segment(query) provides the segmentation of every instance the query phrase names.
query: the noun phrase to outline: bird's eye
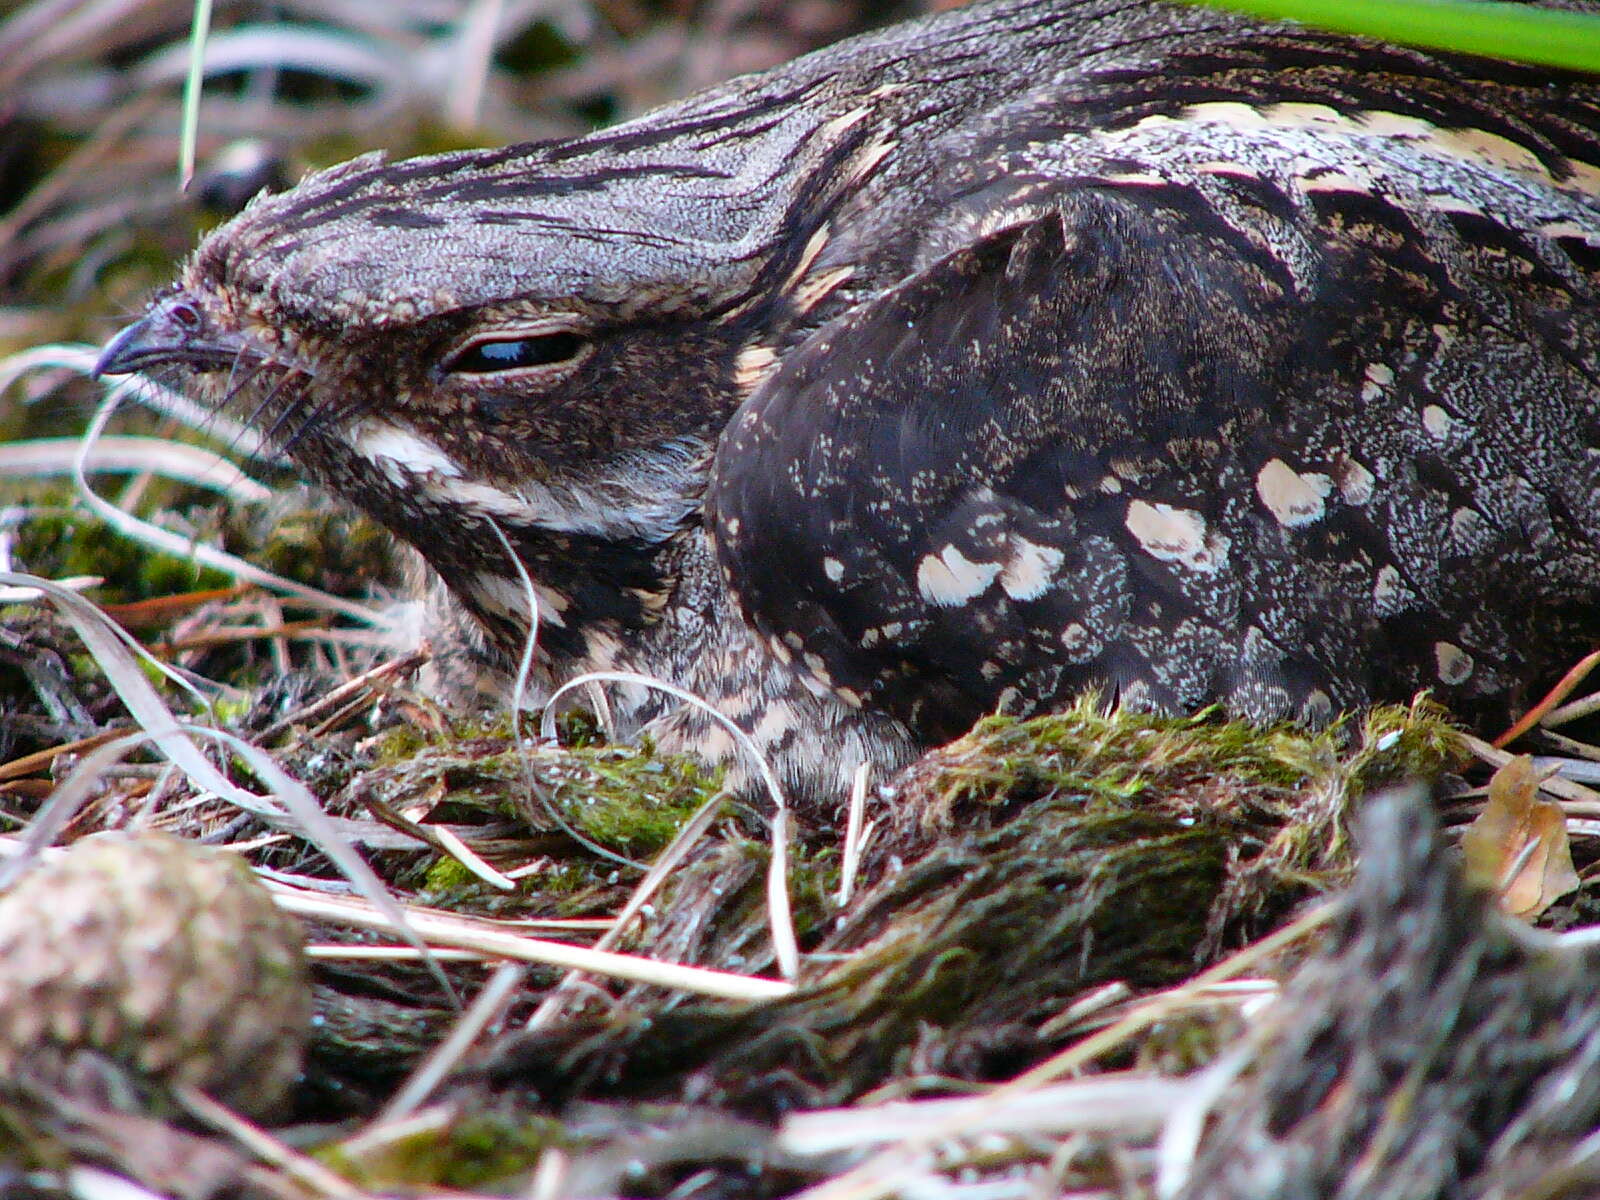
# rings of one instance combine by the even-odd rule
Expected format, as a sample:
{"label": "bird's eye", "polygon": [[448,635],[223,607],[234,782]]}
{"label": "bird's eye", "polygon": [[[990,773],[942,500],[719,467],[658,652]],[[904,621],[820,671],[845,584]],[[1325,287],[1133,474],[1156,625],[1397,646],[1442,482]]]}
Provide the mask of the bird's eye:
{"label": "bird's eye", "polygon": [[569,330],[548,331],[478,338],[468,343],[445,360],[444,369],[459,374],[487,374],[570,363],[584,354],[590,346],[589,340],[579,333]]}

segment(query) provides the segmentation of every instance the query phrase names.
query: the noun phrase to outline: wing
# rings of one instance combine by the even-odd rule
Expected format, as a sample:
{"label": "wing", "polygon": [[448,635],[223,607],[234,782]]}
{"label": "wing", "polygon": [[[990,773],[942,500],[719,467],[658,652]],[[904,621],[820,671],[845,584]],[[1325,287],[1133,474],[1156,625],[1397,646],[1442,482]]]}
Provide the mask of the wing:
{"label": "wing", "polygon": [[[1135,705],[1178,711],[1217,699],[1247,718],[1324,720],[1336,710],[1428,685],[1469,694],[1501,688],[1539,641],[1527,628],[1536,600],[1461,578],[1465,569],[1529,556],[1529,522],[1539,519],[1593,568],[1594,529],[1563,526],[1544,494],[1584,477],[1580,437],[1568,438],[1567,460],[1532,467],[1515,422],[1465,411],[1467,383],[1445,397],[1471,331],[1472,287],[1420,255],[1386,253],[1363,196],[1336,197],[1349,221],[1323,220],[1312,239],[1269,247],[1260,228],[1284,229],[1285,198],[1247,198],[1258,220],[1228,219],[1190,187],[1086,183],[1061,193],[1051,211],[963,247],[814,335],[736,415],[720,444],[707,506],[726,577],[747,617],[808,674],[850,700],[886,707],[925,737],[946,737],[995,707],[1027,712],[1096,685]],[[1522,385],[1504,354],[1509,394],[1489,403],[1503,414],[1537,406],[1557,435],[1577,430],[1595,392],[1582,375],[1530,359]]]}

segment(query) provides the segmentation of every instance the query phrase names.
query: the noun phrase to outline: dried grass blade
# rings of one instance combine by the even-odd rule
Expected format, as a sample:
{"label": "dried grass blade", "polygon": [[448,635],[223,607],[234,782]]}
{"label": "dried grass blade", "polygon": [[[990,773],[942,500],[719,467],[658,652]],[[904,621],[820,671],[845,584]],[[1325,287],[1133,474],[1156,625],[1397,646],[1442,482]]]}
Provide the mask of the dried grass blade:
{"label": "dried grass blade", "polygon": [[100,610],[119,624],[128,627],[163,626],[208,604],[238,600],[256,590],[250,585],[236,585],[222,588],[204,589],[155,597],[124,603],[99,603]]}
{"label": "dried grass blade", "polygon": [[194,0],[193,14],[188,51],[189,57],[184,87],[181,120],[178,185],[179,191],[186,191],[194,173],[200,100],[203,87],[205,48],[210,26],[212,6],[211,0]]}
{"label": "dried grass blade", "polygon": [[180,729],[178,721],[144,675],[134,655],[142,657],[186,689],[190,686],[138,646],[129,634],[88,601],[38,576],[0,571],[0,584],[37,588],[72,625],[135,720],[170,760],[183,769],[197,787],[214,793],[257,815],[281,820],[285,811],[269,800],[242,789],[223,776]]}
{"label": "dried grass blade", "polygon": [[[133,654],[140,654],[166,673],[172,674],[134,642],[129,634],[87,601],[43,578],[15,573],[0,573],[0,583],[37,587],[72,624],[129,711],[151,741],[201,790],[211,792],[247,811],[280,825],[290,820],[336,864],[347,877],[390,917],[407,941],[425,951],[425,943],[411,931],[402,912],[378,877],[342,836],[310,791],[280,768],[266,752],[226,732],[179,723],[142,672]],[[259,778],[273,790],[276,801],[250,792],[227,779],[204,755],[191,734],[219,740],[246,759]],[[453,1002],[456,995],[442,969],[429,958],[429,968]]]}
{"label": "dried grass blade", "polygon": [[1537,725],[1544,723],[1560,724],[1560,719],[1552,721],[1559,706],[1593,670],[1600,661],[1600,649],[1589,654],[1568,670],[1561,680],[1536,704],[1503,733],[1493,740],[1492,744],[1496,749],[1504,747]]}
{"label": "dried grass blade", "polygon": [[187,1085],[174,1087],[174,1095],[194,1117],[228,1136],[260,1160],[280,1170],[314,1195],[335,1200],[375,1200],[370,1193],[360,1190],[319,1162],[300,1153],[198,1090]]}
{"label": "dried grass blade", "polygon": [[[149,472],[221,493],[231,499],[243,503],[260,503],[272,498],[272,490],[250,478],[229,460],[205,448],[159,438],[108,434],[95,441],[87,458],[86,469],[97,472]],[[0,445],[0,475],[21,476],[71,474],[83,448],[79,437],[40,438]]]}
{"label": "dried grass blade", "polygon": [[[23,587],[0,588],[0,604],[15,604],[34,603],[42,598],[42,594],[37,588]],[[74,576],[53,580],[56,585],[64,590],[75,592],[97,586],[105,581],[100,576]]]}
{"label": "dried grass blade", "polygon": [[259,735],[259,742],[269,742],[289,731],[295,725],[321,719],[326,714],[340,708],[347,702],[377,690],[379,685],[385,684],[392,678],[409,674],[427,663],[431,657],[431,651],[425,647],[409,652],[389,661],[382,663],[336,687],[317,699],[297,709],[269,727]]}
{"label": "dried grass blade", "polygon": [[853,781],[848,809],[846,833],[841,858],[841,876],[836,901],[841,908],[847,905],[852,895],[856,875],[859,869],[864,839],[864,813],[870,766],[870,762],[863,762],[858,767]]}
{"label": "dried grass blade", "polygon": [[[1600,816],[1600,792],[1559,776],[1551,776],[1541,781],[1539,789],[1563,801],[1563,810],[1570,815],[1587,816]],[[1461,733],[1460,737],[1463,743],[1474,756],[1497,768],[1502,767],[1515,756],[1472,735]]]}
{"label": "dried grass blade", "polygon": [[775,953],[780,973],[787,980],[797,979],[799,972],[799,951],[794,929],[788,887],[788,837],[789,811],[782,807],[774,815],[771,825],[770,858],[767,879],[767,903]]}
{"label": "dried grass blade", "polygon": [[[1020,1074],[980,1098],[983,1104],[1000,1104],[1079,1069],[1123,1045],[1127,1039],[1183,1008],[1193,997],[1235,977],[1327,923],[1338,909],[1335,904],[1325,903],[1180,985],[1146,998],[1123,1018]],[[798,1193],[794,1200],[879,1200],[896,1192],[907,1180],[922,1172],[935,1144],[943,1138],[960,1135],[963,1131],[956,1123],[949,1122],[877,1153],[846,1173]]]}
{"label": "dried grass blade", "polygon": [[85,753],[127,733],[127,729],[111,729],[83,738],[57,745],[10,761],[0,766],[0,782],[27,776],[48,768],[58,758],[64,755]]}
{"label": "dried grass blade", "polygon": [[196,730],[222,742],[246,759],[253,771],[271,788],[298,822],[303,832],[391,923],[396,932],[421,952],[428,968],[453,1006],[459,1007],[459,998],[440,965],[433,958],[426,942],[413,927],[401,905],[389,893],[387,887],[368,864],[340,833],[334,821],[323,810],[313,794],[301,783],[285,772],[267,752],[231,734],[214,730]]}
{"label": "dried grass blade", "polygon": [[513,892],[516,888],[516,882],[494,868],[478,855],[452,830],[445,826],[423,826],[436,836],[439,848],[479,879],[499,890]]}
{"label": "dried grass blade", "polygon": [[[575,946],[493,930],[442,914],[410,912],[410,925],[434,944],[476,950],[493,956],[573,969],[725,999],[762,1000],[781,998],[794,993],[794,986],[785,982]],[[280,907],[291,913],[348,923],[362,928],[392,930],[390,919],[358,901],[306,894],[266,880]]]}
{"label": "dried grass blade", "polygon": [[998,1105],[986,1097],[898,1101],[877,1105],[794,1113],[785,1117],[778,1132],[778,1145],[795,1154],[817,1156],[929,1135],[946,1136],[953,1127],[966,1137],[990,1134],[1032,1135],[1077,1132],[1114,1132],[1132,1136],[1155,1133],[1162,1125],[1166,1112],[1192,1088],[1188,1081],[1138,1072],[1117,1072],[1053,1085],[1017,1095]]}
{"label": "dried grass blade", "polygon": [[[701,697],[660,679],[638,673],[622,671],[598,671],[582,674],[558,687],[547,700],[541,720],[541,738],[554,742],[556,702],[566,693],[594,682],[632,683],[662,691],[704,712],[727,731],[741,751],[753,762],[774,806],[774,826],[788,812],[787,800],[770,765],[748,734],[729,718]],[[785,894],[782,904],[768,902],[769,918],[784,922],[782,927],[774,923],[771,931],[775,952],[782,967],[788,959],[796,974],[798,970],[797,943]],[[773,862],[778,863],[779,855],[776,849],[780,842],[775,840]],[[795,977],[785,968],[786,979]]]}
{"label": "dried grass blade", "polygon": [[90,752],[52,792],[25,829],[17,852],[0,865],[0,891],[4,891],[55,841],[98,783],[100,774],[127,754],[151,739],[147,732],[124,733]]}

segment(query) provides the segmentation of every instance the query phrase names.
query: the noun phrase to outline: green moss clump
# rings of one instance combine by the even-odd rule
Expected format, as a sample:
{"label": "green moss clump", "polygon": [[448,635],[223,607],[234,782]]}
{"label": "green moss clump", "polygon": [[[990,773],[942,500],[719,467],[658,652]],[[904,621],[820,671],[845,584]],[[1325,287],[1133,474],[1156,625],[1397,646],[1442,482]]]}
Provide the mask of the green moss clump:
{"label": "green moss clump", "polygon": [[319,1150],[316,1157],[364,1189],[403,1189],[413,1186],[484,1187],[525,1177],[534,1169],[545,1148],[569,1144],[561,1125],[553,1120],[491,1108],[466,1111],[446,1122],[413,1124],[403,1136],[372,1145],[360,1137],[353,1143],[337,1143]]}
{"label": "green moss clump", "polygon": [[1169,792],[1175,784],[1231,776],[1276,788],[1289,788],[1335,761],[1340,733],[1310,734],[1292,727],[1262,729],[1218,719],[1215,709],[1180,718],[1117,710],[1108,713],[1092,694],[1062,712],[1024,720],[1008,717],[991,717],[938,753],[937,774],[929,786],[941,809],[967,802],[995,804],[1024,795],[1064,790],[1080,791],[1093,799],[1116,805],[1136,801],[1154,789]]}
{"label": "green moss clump", "polygon": [[154,550],[132,540],[86,512],[64,507],[45,509],[19,525],[16,558],[25,570],[51,579],[93,574],[105,580],[94,593],[101,602],[124,602],[228,585],[230,579],[218,571],[198,566],[195,562]]}
{"label": "green moss clump", "polygon": [[447,894],[469,888],[481,881],[456,858],[442,854],[427,870],[423,887],[428,901],[433,902],[439,893]]}
{"label": "green moss clump", "polygon": [[534,909],[552,916],[592,915],[613,905],[615,889],[637,878],[627,864],[642,864],[665,847],[694,813],[719,791],[720,776],[687,757],[659,754],[648,748],[590,744],[571,749],[509,736],[509,720],[502,715],[452,722],[439,733],[408,724],[387,731],[365,747],[375,767],[358,778],[334,806],[364,818],[368,800],[402,811],[423,806],[431,822],[484,827],[489,841],[475,843],[495,861],[525,863],[537,857],[552,860],[513,894],[494,891],[445,856],[412,856],[415,865],[395,868],[401,881],[425,891],[427,903],[482,912]]}
{"label": "green moss clump", "polygon": [[[936,1078],[1003,1078],[1046,1055],[1070,1035],[1058,1018],[1085,992],[1116,980],[1136,989],[1168,986],[1271,927],[1311,894],[1341,884],[1350,868],[1346,821],[1373,781],[1436,776],[1459,760],[1459,737],[1428,703],[1378,710],[1362,723],[1316,732],[1230,723],[1208,713],[1188,720],[1112,711],[1087,700],[1062,713],[1028,720],[991,720],[903,771],[872,815],[880,831],[867,852],[857,897],[842,915],[829,902],[836,861],[827,850],[795,848],[789,885],[808,958],[801,993],[761,1005],[702,1002],[600,1017],[563,1047],[540,1043],[540,1056],[588,1082],[600,1071],[630,1095],[691,1078],[717,1102],[757,1109],[845,1102],[867,1091]],[[695,962],[747,971],[770,966],[762,897],[766,850],[755,842],[713,844],[676,874],[651,944],[694,947]],[[1196,1023],[1149,1047],[1157,1062],[1188,1067],[1208,1060],[1223,1032]]]}
{"label": "green moss clump", "polygon": [[375,763],[378,767],[390,767],[406,763],[419,755],[430,743],[427,733],[419,726],[409,723],[400,723],[384,731],[382,735],[368,745]]}
{"label": "green moss clump", "polygon": [[586,768],[578,778],[566,777],[556,786],[552,799],[564,817],[588,837],[609,848],[630,856],[647,856],[663,848],[683,825],[716,791],[721,773],[711,774],[699,763],[684,756],[662,755],[646,750],[610,746],[581,748],[568,753]]}
{"label": "green moss clump", "polygon": [[930,755],[911,770],[905,791],[916,796],[925,829],[972,818],[973,811],[1009,811],[1019,802],[1065,792],[1082,794],[1087,803],[1117,808],[1154,801],[1172,810],[1198,800],[1212,813],[1233,806],[1241,813],[1300,805],[1307,794],[1362,792],[1400,779],[1432,779],[1462,762],[1462,742],[1444,711],[1421,696],[1410,705],[1374,708],[1355,729],[1346,719],[1318,732],[1288,725],[1264,728],[1220,718],[1215,709],[1184,718],[1118,710],[1107,712],[1097,697],[1087,696],[1063,712],[1022,720],[998,716],[979,723],[972,732]]}

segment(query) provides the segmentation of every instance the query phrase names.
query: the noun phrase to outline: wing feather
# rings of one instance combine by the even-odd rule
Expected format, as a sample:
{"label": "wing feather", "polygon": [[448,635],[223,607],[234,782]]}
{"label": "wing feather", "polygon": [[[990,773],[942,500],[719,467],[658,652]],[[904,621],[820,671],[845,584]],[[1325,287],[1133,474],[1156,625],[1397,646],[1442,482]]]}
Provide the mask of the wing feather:
{"label": "wing feather", "polygon": [[[1529,519],[1552,503],[1525,474],[1526,438],[1508,421],[1456,422],[1453,441],[1437,432],[1476,395],[1436,332],[1445,315],[1458,330],[1535,324],[1535,314],[1508,312],[1487,282],[1384,255],[1385,234],[1359,206],[1320,212],[1292,276],[1250,236],[1250,204],[1226,214],[1191,186],[1073,179],[1047,211],[972,241],[821,329],[738,412],[718,448],[707,510],[727,579],[746,615],[821,683],[888,709],[925,737],[950,735],[997,706],[1027,712],[1094,685],[1128,702],[1177,712],[1217,699],[1251,719],[1319,719],[1375,698],[1431,685],[1470,694],[1502,687],[1526,640],[1526,611],[1488,617],[1460,573],[1527,556]],[[1594,401],[1581,369],[1553,379],[1548,366],[1516,388],[1540,389],[1539,410],[1570,436]],[[1565,504],[1561,537],[1594,547],[1596,519]],[[1470,548],[1456,534],[1466,512],[1478,525]]]}

